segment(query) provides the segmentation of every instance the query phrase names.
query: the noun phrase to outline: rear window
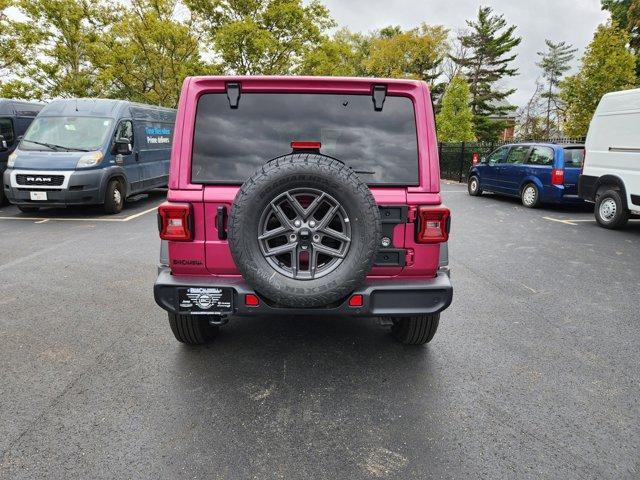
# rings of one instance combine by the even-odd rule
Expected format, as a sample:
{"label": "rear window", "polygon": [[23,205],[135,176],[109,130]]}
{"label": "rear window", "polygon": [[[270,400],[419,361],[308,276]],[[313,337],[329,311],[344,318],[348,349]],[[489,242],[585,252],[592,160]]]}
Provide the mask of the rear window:
{"label": "rear window", "polygon": [[581,168],[584,160],[584,148],[581,147],[579,148],[564,149],[564,167],[574,167]]}
{"label": "rear window", "polygon": [[257,169],[271,159],[291,152],[290,142],[295,141],[321,141],[321,153],[337,158],[353,168],[365,183],[383,185],[418,185],[418,159],[416,125],[413,104],[409,98],[387,96],[382,111],[375,111],[371,95],[358,95],[250,93],[241,95],[238,109],[231,109],[226,93],[203,95],[198,101],[192,158],[192,183],[204,183],[241,184]]}

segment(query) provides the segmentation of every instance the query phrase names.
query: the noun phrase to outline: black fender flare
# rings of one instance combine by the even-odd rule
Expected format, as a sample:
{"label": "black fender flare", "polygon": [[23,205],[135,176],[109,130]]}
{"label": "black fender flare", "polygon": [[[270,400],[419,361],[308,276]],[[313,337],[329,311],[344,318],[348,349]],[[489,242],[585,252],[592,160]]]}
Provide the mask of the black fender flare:
{"label": "black fender flare", "polygon": [[125,171],[122,167],[116,166],[112,166],[105,169],[103,175],[100,187],[100,197],[104,198],[107,186],[111,180],[116,179],[120,180],[125,192],[125,197],[129,196],[130,190],[129,183]]}
{"label": "black fender flare", "polygon": [[625,208],[628,208],[627,201],[627,195],[626,188],[624,182],[620,177],[613,175],[604,175],[599,177],[596,183],[595,188],[595,196],[594,200],[597,200],[598,196],[607,189],[608,186],[614,187],[620,190],[620,194],[624,204]]}

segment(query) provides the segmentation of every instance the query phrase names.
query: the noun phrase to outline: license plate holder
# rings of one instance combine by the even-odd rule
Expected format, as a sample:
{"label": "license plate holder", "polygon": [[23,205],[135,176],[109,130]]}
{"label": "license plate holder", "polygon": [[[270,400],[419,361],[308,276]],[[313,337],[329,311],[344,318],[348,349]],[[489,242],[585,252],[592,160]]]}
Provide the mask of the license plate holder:
{"label": "license plate holder", "polygon": [[47,192],[41,191],[30,191],[30,200],[35,201],[47,201]]}
{"label": "license plate holder", "polygon": [[212,287],[192,287],[188,288],[178,288],[178,308],[180,312],[188,313],[194,315],[219,314],[226,314],[233,313],[234,290],[230,288]]}

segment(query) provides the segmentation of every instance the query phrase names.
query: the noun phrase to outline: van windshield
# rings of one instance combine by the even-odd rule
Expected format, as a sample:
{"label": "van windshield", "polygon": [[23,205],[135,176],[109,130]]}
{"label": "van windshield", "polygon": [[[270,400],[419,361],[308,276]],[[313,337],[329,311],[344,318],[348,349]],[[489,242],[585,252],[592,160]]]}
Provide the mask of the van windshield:
{"label": "van windshield", "polygon": [[50,151],[59,148],[73,150],[96,150],[101,148],[112,129],[113,120],[108,118],[92,117],[37,117],[30,126],[26,133],[20,146],[20,150],[41,151]]}
{"label": "van windshield", "polygon": [[380,185],[415,185],[419,183],[416,123],[413,103],[410,98],[387,96],[382,111],[376,111],[370,95],[291,93],[242,93],[237,110],[230,108],[226,93],[204,94],[198,101],[192,157],[192,183],[241,184],[251,176],[257,168],[276,157],[291,153],[291,141],[321,142],[320,153],[336,158],[353,168],[365,183]]}

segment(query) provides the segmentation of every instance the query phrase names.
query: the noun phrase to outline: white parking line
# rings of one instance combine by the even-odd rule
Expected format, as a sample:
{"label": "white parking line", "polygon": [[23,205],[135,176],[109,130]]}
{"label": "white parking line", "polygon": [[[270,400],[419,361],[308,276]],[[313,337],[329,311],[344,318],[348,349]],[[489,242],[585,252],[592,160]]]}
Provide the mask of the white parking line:
{"label": "white parking line", "polygon": [[88,218],[80,217],[76,218],[54,217],[19,217],[1,216],[0,220],[22,220],[33,221],[36,223],[44,223],[50,221],[69,221],[92,222],[126,222],[137,218],[156,210],[158,207],[153,207],[144,211],[122,218]]}
{"label": "white parking line", "polygon": [[576,226],[581,222],[590,222],[592,223],[596,221],[592,219],[561,219],[544,216],[543,219],[560,223]]}

